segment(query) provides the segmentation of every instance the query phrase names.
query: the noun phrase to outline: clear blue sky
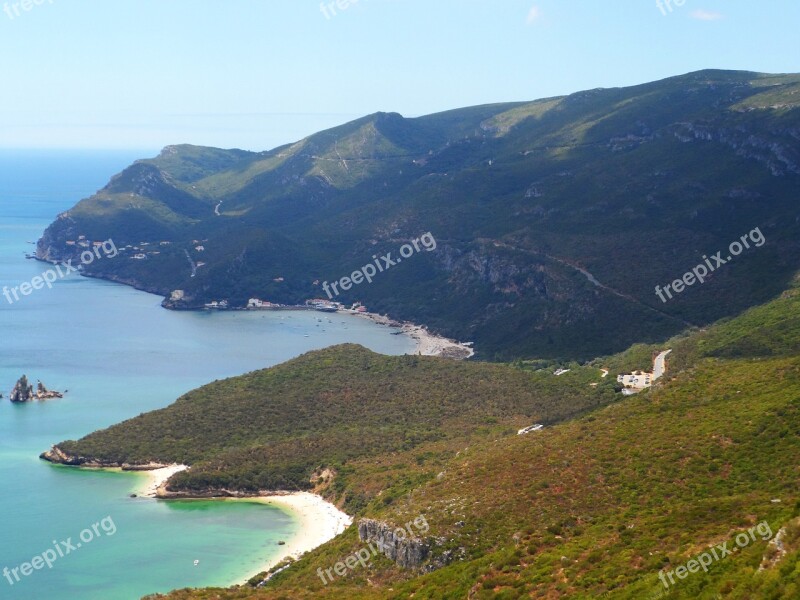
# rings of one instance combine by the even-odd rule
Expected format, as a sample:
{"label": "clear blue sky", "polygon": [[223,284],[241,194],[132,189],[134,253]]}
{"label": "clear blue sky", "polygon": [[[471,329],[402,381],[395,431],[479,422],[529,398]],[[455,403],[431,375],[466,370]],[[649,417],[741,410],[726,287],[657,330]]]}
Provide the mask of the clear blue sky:
{"label": "clear blue sky", "polygon": [[682,6],[660,9],[653,0],[361,0],[326,17],[318,0],[40,0],[40,5],[0,1],[0,78],[0,147],[113,148],[154,150],[175,142],[262,150],[299,139],[309,134],[376,111],[396,111],[410,117],[475,104],[534,99],[592,88],[632,85],[705,68],[741,69],[768,72],[800,72],[800,3],[796,0],[684,0]]}

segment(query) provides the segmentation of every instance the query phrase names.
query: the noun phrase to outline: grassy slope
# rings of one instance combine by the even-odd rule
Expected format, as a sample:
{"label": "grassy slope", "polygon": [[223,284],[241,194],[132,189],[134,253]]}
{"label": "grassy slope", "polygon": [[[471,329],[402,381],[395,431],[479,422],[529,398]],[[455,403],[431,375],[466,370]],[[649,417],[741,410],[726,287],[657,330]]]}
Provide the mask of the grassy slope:
{"label": "grassy slope", "polygon": [[[187,591],[173,593],[170,598],[415,598],[607,598],[634,599],[660,597],[659,568],[674,569],[713,545],[733,538],[736,533],[766,519],[774,532],[800,514],[800,358],[798,354],[800,293],[794,289],[781,299],[683,341],[685,347],[695,346],[697,357],[659,388],[533,435],[495,436],[462,444],[441,441],[404,452],[348,463],[344,476],[357,493],[373,497],[362,514],[400,524],[422,513],[431,525],[431,535],[448,539],[446,547],[465,548],[465,559],[427,575],[402,571],[380,558],[325,587],[316,575],[316,568],[328,568],[361,546],[352,530],[309,554],[262,589]],[[673,587],[670,598],[754,598],[795,599],[800,591],[800,540],[795,526],[787,540],[788,555],[775,567],[763,573],[756,572],[768,545],[760,540]],[[772,331],[784,336],[770,336],[769,352],[762,346],[750,357],[754,342]]]}

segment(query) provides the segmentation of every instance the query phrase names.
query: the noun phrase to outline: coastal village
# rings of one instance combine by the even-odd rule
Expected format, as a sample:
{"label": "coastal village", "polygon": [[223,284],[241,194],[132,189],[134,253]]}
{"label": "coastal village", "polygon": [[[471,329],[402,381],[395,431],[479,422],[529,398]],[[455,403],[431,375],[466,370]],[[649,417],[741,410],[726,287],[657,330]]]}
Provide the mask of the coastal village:
{"label": "coastal village", "polygon": [[[274,303],[256,298],[252,298],[248,300],[247,310],[284,310],[288,309],[295,310],[301,309],[316,310],[321,312],[332,313],[340,311],[348,311],[354,313],[364,313],[368,312],[366,307],[359,302],[354,303],[350,306],[341,303],[319,298],[307,300],[303,305],[286,305]],[[228,308],[228,302],[223,300],[223,301],[209,303],[204,306],[208,309],[223,309]]]}

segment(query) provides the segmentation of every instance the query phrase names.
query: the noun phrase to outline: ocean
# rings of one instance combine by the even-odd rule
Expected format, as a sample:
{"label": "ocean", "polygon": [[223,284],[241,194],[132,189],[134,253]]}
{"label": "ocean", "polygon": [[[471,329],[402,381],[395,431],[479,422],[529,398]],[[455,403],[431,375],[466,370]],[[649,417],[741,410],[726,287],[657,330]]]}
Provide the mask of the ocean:
{"label": "ocean", "polygon": [[[130,497],[146,477],[140,474],[84,471],[50,465],[37,456],[59,441],[79,438],[95,430],[170,404],[180,395],[204,383],[277,364],[308,351],[350,341],[387,354],[412,352],[414,341],[359,317],[306,312],[173,312],[160,308],[161,298],[112,283],[72,275],[13,303],[0,295],[0,407],[0,520],[4,541],[0,546],[0,599],[130,600],[176,588],[231,585],[254,573],[279,550],[278,541],[290,538],[298,527],[294,516],[277,508],[254,503],[199,501],[166,502]],[[110,177],[142,155],[134,152],[0,151],[0,286],[17,286],[44,272],[48,265],[24,258],[46,226],[59,214],[104,185]],[[69,390],[64,399],[14,406],[7,399],[16,380],[23,374],[56,390]],[[42,555],[47,559],[28,575],[19,567]]]}

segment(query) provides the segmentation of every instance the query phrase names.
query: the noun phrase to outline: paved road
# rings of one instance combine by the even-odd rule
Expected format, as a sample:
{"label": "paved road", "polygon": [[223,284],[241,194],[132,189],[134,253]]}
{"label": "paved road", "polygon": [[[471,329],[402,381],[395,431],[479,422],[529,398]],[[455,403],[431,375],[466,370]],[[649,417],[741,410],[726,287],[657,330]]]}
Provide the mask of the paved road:
{"label": "paved road", "polygon": [[672,352],[671,349],[660,353],[654,360],[653,379],[654,380],[658,379],[663,376],[666,371],[666,366],[665,362],[666,356]]}

